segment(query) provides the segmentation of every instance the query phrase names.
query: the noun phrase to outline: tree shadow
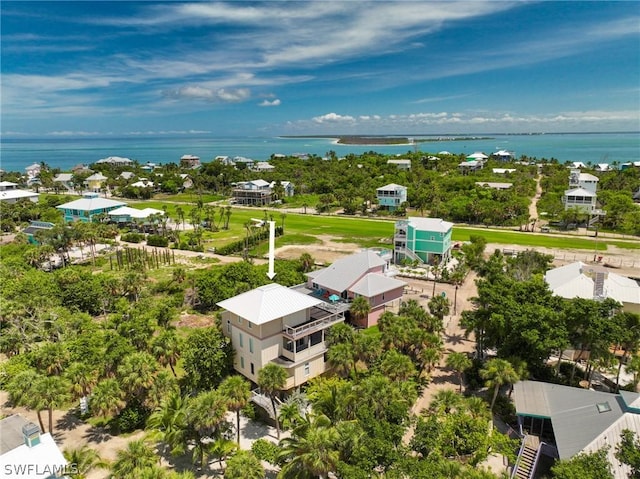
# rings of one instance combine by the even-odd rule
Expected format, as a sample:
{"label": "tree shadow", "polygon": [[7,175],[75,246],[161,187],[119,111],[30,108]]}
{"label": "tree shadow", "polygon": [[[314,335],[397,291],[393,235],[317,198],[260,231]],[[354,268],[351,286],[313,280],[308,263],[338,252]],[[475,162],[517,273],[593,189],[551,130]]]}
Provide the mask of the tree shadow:
{"label": "tree shadow", "polygon": [[83,436],[89,442],[99,444],[110,440],[113,436],[107,428],[91,426]]}
{"label": "tree shadow", "polygon": [[469,339],[467,338],[462,334],[452,334],[450,335],[446,334],[446,343],[453,345],[460,345],[466,343],[464,342],[469,342]]}
{"label": "tree shadow", "polygon": [[249,420],[243,426],[241,423],[241,437],[251,440],[256,440],[268,436],[272,437],[276,440],[276,436],[270,433],[270,428],[266,425],[257,421],[253,420]]}
{"label": "tree shadow", "polygon": [[67,411],[64,415],[57,420],[55,426],[56,430],[69,431],[75,429],[85,423],[79,416],[76,409],[72,409]]}
{"label": "tree shadow", "polygon": [[437,376],[432,377],[430,384],[442,384],[451,383],[457,386],[458,384],[458,377],[455,373],[447,371],[446,374],[441,374]]}

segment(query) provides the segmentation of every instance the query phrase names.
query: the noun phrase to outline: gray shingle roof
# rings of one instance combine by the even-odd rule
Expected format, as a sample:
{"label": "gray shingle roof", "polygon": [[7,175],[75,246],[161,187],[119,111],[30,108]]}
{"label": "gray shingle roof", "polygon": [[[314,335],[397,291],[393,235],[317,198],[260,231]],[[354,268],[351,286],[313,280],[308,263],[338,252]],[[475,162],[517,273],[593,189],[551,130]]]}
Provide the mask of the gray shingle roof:
{"label": "gray shingle roof", "polygon": [[[623,399],[620,395],[576,388],[555,384],[532,381],[520,381],[514,385],[514,396],[517,415],[549,418],[552,424],[560,459],[570,458],[581,451],[590,444],[612,425],[618,421],[627,410]],[[608,404],[606,412],[599,412],[598,404]]]}
{"label": "gray shingle roof", "polygon": [[336,261],[329,267],[313,272],[309,277],[313,278],[314,283],[322,287],[341,292],[346,290],[350,287],[372,268],[383,266],[387,263],[374,252],[366,249],[365,251],[351,255]]}
{"label": "gray shingle roof", "polygon": [[369,273],[353,285],[349,290],[355,293],[369,298],[407,285],[405,282],[376,273]]}

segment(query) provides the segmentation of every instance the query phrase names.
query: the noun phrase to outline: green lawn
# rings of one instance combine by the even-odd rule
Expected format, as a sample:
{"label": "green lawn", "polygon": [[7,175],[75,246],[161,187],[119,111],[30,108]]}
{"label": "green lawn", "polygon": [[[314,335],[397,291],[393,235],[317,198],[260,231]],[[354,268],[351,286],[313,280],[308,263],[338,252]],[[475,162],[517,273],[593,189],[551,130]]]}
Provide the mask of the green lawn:
{"label": "green lawn", "polygon": [[[285,223],[285,236],[276,239],[276,246],[295,244],[307,245],[317,243],[317,237],[321,235],[331,236],[337,241],[356,243],[365,247],[381,246],[388,247],[393,234],[395,220],[353,217],[315,215],[309,214],[286,213],[283,219],[282,212],[276,209],[269,209],[266,215],[279,226]],[[509,231],[499,231],[480,228],[454,227],[453,241],[468,241],[471,235],[477,235],[485,237],[489,243],[537,247],[596,250],[596,242],[591,239],[559,234],[555,235],[545,235],[527,232]],[[246,233],[245,224],[253,219],[264,220],[265,210],[260,208],[237,208],[233,207],[228,229],[205,233],[206,247],[221,246],[231,241],[243,238]],[[640,242],[626,242],[603,238],[597,242],[597,250],[606,251],[608,244],[627,249],[640,249]],[[151,207],[161,209],[163,204],[167,205],[170,216],[175,217],[175,205],[154,201],[138,202],[138,206]],[[266,241],[264,246],[257,249],[256,254],[266,254]],[[184,204],[185,218],[188,218],[191,205]]]}

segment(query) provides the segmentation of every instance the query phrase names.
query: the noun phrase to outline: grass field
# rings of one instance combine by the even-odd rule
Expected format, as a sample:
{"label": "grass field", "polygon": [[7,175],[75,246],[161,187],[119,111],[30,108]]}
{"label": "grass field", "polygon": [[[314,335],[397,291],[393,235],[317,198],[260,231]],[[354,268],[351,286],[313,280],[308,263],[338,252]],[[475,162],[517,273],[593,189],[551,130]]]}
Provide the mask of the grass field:
{"label": "grass field", "polygon": [[[308,214],[287,213],[283,214],[279,209],[267,210],[267,216],[279,226],[285,223],[285,236],[276,240],[276,246],[295,244],[304,245],[318,243],[317,237],[323,235],[331,236],[337,241],[356,243],[364,247],[384,246],[381,240],[388,244],[392,237],[394,228],[394,220],[353,217],[331,216],[324,216]],[[468,241],[471,235],[484,236],[488,243],[554,248],[591,250],[606,251],[609,244],[624,249],[640,249],[640,242],[622,241],[606,238],[600,239],[596,244],[595,240],[573,236],[553,235],[544,235],[536,233],[512,231],[500,231],[488,229],[465,227],[454,227],[453,241]],[[229,223],[230,229],[205,234],[206,246],[221,246],[231,241],[244,237],[246,233],[244,225],[253,219],[264,220],[265,210],[260,208],[233,208]],[[170,216],[174,218],[176,205],[159,201],[136,202],[138,207],[151,207],[161,209],[163,205],[167,205]],[[186,204],[182,207],[188,222],[191,205]],[[261,254],[267,251],[265,246],[259,248],[256,252]]]}

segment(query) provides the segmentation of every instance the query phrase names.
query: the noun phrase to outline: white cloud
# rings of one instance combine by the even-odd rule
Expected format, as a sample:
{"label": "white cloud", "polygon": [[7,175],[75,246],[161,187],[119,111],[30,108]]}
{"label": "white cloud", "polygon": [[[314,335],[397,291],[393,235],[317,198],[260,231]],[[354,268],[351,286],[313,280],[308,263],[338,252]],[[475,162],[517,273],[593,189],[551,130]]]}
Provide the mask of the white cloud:
{"label": "white cloud", "polygon": [[355,121],[354,117],[347,115],[340,115],[332,112],[327,114],[315,117],[312,120],[316,123],[320,124],[325,123],[351,123]]}
{"label": "white cloud", "polygon": [[277,106],[281,105],[281,100],[277,98],[271,101],[270,101],[266,99],[259,103],[259,106],[264,107],[268,107]]}
{"label": "white cloud", "polygon": [[240,102],[250,98],[250,90],[246,88],[224,89],[226,88],[213,89],[200,86],[187,86],[169,90],[165,90],[161,93],[166,97],[173,99],[188,99],[203,100],[213,102]]}

